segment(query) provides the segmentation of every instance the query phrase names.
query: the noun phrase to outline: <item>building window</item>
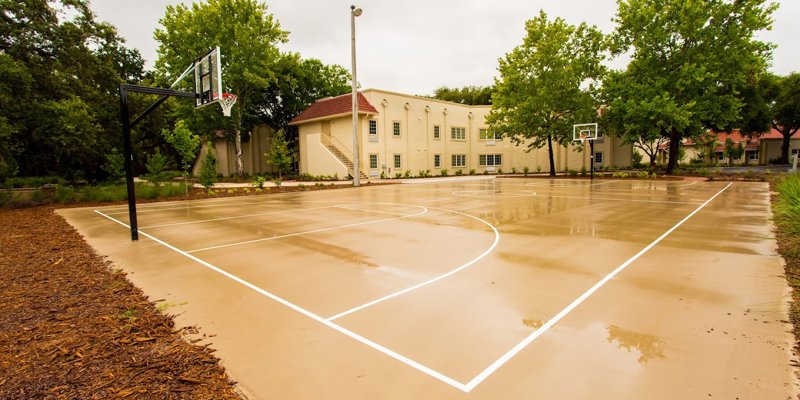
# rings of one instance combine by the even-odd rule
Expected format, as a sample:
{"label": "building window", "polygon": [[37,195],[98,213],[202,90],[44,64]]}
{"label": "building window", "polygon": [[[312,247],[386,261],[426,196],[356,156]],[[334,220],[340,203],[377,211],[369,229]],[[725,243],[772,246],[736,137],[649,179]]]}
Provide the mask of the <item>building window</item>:
{"label": "building window", "polygon": [[466,140],[466,129],[463,127],[452,127],[451,130],[451,139],[454,140]]}
{"label": "building window", "polygon": [[369,157],[369,164],[371,169],[377,169],[378,167],[378,155],[376,154],[370,154]]}
{"label": "building window", "polygon": [[749,151],[748,153],[747,151],[749,161],[758,161],[759,157],[758,156],[758,152],[756,151]]}
{"label": "building window", "polygon": [[480,128],[479,131],[479,140],[501,140],[502,138],[500,134],[496,132],[492,132],[490,131],[486,128]]}
{"label": "building window", "polygon": [[435,154],[434,157],[434,167],[436,168],[440,168],[441,166],[441,158],[440,154]]}
{"label": "building window", "polygon": [[717,152],[716,154],[718,162],[719,161],[724,161],[725,159],[724,153],[722,152]]}
{"label": "building window", "polygon": [[402,168],[401,157],[401,155],[399,154],[394,154],[394,167],[395,169],[399,169]]}
{"label": "building window", "polygon": [[399,121],[394,121],[393,124],[393,136],[399,137],[400,135],[401,137],[401,126]]}
{"label": "building window", "polygon": [[453,156],[452,154],[451,165],[453,167],[465,167],[466,165],[466,155],[464,154],[454,154]]}
{"label": "building window", "polygon": [[502,154],[480,154],[479,157],[479,166],[502,166]]}
{"label": "building window", "polygon": [[603,152],[595,152],[594,157],[594,163],[597,164],[602,164],[604,160],[603,159]]}
{"label": "building window", "polygon": [[440,139],[440,126],[438,125],[434,125],[433,130],[433,138],[436,139]]}
{"label": "building window", "polygon": [[372,135],[377,135],[377,121],[373,119],[370,119],[369,122],[369,134]]}
{"label": "building window", "polygon": [[791,155],[794,156],[800,154],[800,149],[791,149]]}

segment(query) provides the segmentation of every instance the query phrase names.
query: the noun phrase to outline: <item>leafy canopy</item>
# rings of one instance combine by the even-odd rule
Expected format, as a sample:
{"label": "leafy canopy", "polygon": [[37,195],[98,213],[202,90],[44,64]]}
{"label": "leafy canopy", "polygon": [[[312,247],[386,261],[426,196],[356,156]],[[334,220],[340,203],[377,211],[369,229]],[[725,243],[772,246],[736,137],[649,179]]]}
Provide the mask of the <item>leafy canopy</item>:
{"label": "leafy canopy", "polygon": [[525,143],[531,148],[539,148],[547,144],[550,158],[550,173],[555,174],[552,148],[552,141],[565,145],[572,140],[572,128],[574,124],[596,121],[597,104],[595,97],[597,86],[605,71],[602,65],[606,43],[604,36],[596,27],[591,27],[583,23],[577,27],[568,24],[562,19],[549,20],[544,11],[540,11],[539,16],[526,22],[526,35],[523,42],[499,61],[500,78],[496,79],[496,91],[493,97],[493,107],[487,119],[492,129],[511,139],[518,145]]}
{"label": "leafy canopy", "polygon": [[612,49],[614,53],[632,52],[632,59],[626,71],[613,76],[605,92],[612,126],[629,142],[635,141],[640,134],[650,141],[661,135],[670,138],[670,160],[668,172],[672,172],[677,162],[677,147],[683,137],[698,137],[704,130],[729,131],[741,124],[742,90],[747,84],[747,78],[763,73],[769,59],[772,46],[754,39],[754,33],[771,27],[771,15],[777,5],[764,0],[618,0],[618,12],[614,20],[618,25],[614,36]]}

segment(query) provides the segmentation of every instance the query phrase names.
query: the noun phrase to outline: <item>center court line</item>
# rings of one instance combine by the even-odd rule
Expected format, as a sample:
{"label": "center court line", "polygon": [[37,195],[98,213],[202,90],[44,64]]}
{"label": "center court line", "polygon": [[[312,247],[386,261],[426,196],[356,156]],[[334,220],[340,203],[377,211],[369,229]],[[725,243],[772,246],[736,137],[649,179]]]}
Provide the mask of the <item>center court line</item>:
{"label": "center court line", "polygon": [[625,269],[631,264],[663,240],[678,228],[691,218],[732,185],[732,183],[730,183],[681,220],[663,234],[611,272],[535,331],[507,352],[474,378],[466,384],[466,391],[469,392],[509,361],[512,358],[562,319],[608,282]]}
{"label": "center court line", "polygon": [[418,216],[426,213],[428,209],[422,206],[410,206],[423,209],[419,213],[413,214],[402,214],[402,216],[389,218],[384,218],[376,220],[362,222],[342,225],[294,233],[270,237],[220,245],[190,250],[186,251],[188,253],[192,253],[223,248],[236,246],[254,243],[274,240],[297,236],[328,231],[338,229],[358,226],[406,218]]}
{"label": "center court line", "polygon": [[[465,392],[467,392],[465,384],[458,381],[381,345],[354,332],[328,320],[257,286],[239,277],[221,269],[199,258],[177,248],[149,234],[139,231],[140,234],[200,264],[205,267],[226,277],[252,290],[310,318],[359,342],[418,370],[438,380]],[[130,226],[95,209],[94,212],[129,229]]]}

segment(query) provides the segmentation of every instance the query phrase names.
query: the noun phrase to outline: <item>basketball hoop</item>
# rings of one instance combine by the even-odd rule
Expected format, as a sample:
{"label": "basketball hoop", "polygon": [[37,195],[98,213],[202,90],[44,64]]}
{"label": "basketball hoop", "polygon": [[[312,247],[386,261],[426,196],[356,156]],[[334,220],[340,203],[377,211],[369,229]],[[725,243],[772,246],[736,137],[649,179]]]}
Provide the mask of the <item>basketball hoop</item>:
{"label": "basketball hoop", "polygon": [[219,97],[218,102],[222,109],[223,115],[227,117],[231,117],[231,111],[238,98],[235,94],[224,93]]}
{"label": "basketball hoop", "polygon": [[587,137],[586,134],[582,133],[581,132],[579,139],[581,145],[583,145]]}

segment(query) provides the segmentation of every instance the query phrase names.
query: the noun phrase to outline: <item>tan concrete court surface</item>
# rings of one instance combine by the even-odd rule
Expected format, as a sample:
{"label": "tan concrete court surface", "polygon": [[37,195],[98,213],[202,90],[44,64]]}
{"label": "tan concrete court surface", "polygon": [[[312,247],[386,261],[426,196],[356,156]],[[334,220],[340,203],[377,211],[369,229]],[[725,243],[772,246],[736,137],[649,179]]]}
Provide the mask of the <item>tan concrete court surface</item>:
{"label": "tan concrete court surface", "polygon": [[176,314],[178,325],[198,325],[230,373],[252,399],[793,399],[798,397],[787,312],[788,291],[769,220],[769,196],[767,184],[718,182],[509,179],[442,179],[410,184],[139,205],[140,241],[130,242],[126,206],[59,210],[101,254],[108,255],[152,299],[162,299],[168,313]]}

